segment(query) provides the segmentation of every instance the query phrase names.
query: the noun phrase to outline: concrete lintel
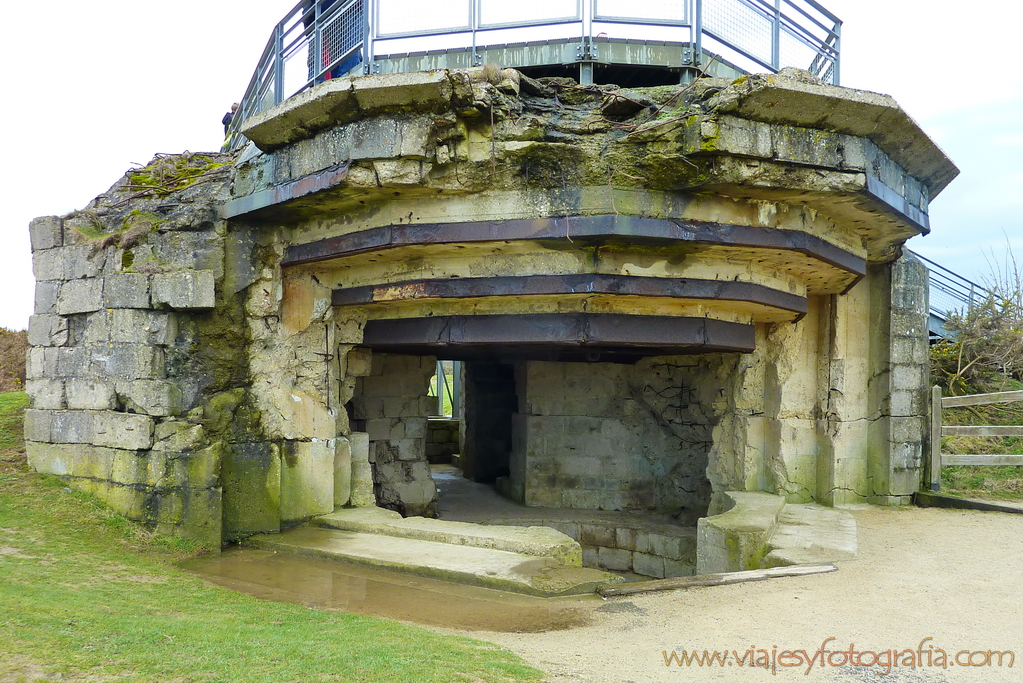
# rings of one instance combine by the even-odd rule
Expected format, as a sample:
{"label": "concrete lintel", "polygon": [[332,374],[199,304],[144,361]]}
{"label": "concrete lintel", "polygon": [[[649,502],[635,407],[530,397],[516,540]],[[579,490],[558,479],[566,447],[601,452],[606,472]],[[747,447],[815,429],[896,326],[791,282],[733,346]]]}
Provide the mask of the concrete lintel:
{"label": "concrete lintel", "polygon": [[264,152],[309,136],[311,132],[348,120],[357,112],[354,102],[351,78],[338,78],[330,80],[292,96],[280,104],[252,116],[241,126],[240,133],[253,142]]}
{"label": "concrete lintel", "polygon": [[370,75],[361,77],[332,79],[292,96],[280,104],[249,118],[239,131],[264,152],[307,138],[329,127],[350,122],[378,112],[412,106],[422,110],[432,110],[450,103],[453,90],[447,69],[421,72]]}
{"label": "concrete lintel", "polygon": [[895,190],[891,189],[880,180],[868,173],[866,177],[866,185],[864,193],[868,196],[883,204],[885,208],[895,212],[902,218],[925,235],[929,234],[930,230],[928,214],[914,206]]}

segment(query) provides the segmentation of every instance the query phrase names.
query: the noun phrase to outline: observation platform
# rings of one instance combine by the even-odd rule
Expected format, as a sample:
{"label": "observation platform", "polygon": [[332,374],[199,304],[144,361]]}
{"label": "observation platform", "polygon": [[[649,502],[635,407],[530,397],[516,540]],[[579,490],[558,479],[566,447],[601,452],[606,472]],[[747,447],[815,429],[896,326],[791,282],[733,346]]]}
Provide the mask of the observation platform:
{"label": "observation platform", "polygon": [[302,0],[276,25],[243,97],[230,138],[235,149],[245,143],[243,137],[235,134],[246,120],[319,83],[338,77],[475,67],[514,68],[533,78],[549,76],[570,77],[584,85],[593,83],[637,87],[686,83],[698,76],[735,78],[748,72],[776,72],[787,66],[808,70],[827,84],[839,85],[841,21],[814,0],[523,0],[512,4],[498,0],[436,0],[428,4],[417,0]]}

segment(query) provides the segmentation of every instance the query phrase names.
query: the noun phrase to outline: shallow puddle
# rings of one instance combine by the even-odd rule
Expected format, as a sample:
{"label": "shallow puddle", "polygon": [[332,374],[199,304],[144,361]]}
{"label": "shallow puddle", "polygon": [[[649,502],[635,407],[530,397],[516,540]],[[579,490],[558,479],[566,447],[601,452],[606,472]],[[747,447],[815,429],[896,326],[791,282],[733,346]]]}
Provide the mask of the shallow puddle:
{"label": "shallow puddle", "polygon": [[392,572],[364,568],[318,559],[244,548],[232,548],[216,556],[186,562],[183,568],[213,584],[266,599],[346,612],[474,631],[539,632],[572,628],[587,624],[603,601],[595,595],[560,598],[540,598],[457,584]]}

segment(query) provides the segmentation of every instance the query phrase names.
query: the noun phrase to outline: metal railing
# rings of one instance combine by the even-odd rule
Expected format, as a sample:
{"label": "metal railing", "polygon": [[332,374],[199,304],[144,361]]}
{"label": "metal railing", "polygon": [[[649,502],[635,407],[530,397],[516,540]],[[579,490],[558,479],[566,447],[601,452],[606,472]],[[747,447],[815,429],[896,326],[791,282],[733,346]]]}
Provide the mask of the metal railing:
{"label": "metal railing", "polygon": [[751,60],[760,66],[776,72],[784,66],[795,66],[809,70],[828,83],[839,84],[840,68],[839,52],[841,21],[818,3],[808,0],[801,2],[786,0],[702,0],[702,32],[730,50]]}
{"label": "metal railing", "polygon": [[950,314],[967,312],[977,305],[984,303],[990,296],[989,290],[974,282],[915,252],[911,252],[914,256],[927,264],[929,283],[929,313],[944,322]]}
{"label": "metal railing", "polygon": [[320,82],[346,74],[360,63],[362,46],[367,42],[366,0],[301,0],[275,27],[252,76],[230,126],[226,147],[236,149],[244,143],[236,131],[245,120]]}
{"label": "metal railing", "polygon": [[[237,134],[241,122],[324,80],[354,72],[365,74],[377,72],[388,56],[439,50],[468,52],[467,65],[483,65],[479,50],[486,46],[568,40],[575,41],[574,61],[584,65],[600,62],[601,41],[658,41],[692,46],[683,53],[689,61],[674,66],[698,69],[706,63],[705,52],[719,54],[740,69],[748,72],[793,66],[810,70],[828,83],[839,84],[841,21],[814,0],[515,0],[301,0],[275,27],[233,120],[227,147],[238,148],[243,142]],[[524,64],[503,64],[499,66],[529,66]]]}

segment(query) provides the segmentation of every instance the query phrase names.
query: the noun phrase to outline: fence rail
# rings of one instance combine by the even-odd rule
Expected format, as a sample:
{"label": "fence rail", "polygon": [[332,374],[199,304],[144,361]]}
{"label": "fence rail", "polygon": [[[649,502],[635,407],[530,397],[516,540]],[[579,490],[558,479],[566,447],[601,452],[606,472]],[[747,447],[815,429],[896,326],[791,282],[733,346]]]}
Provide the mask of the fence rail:
{"label": "fence rail", "polygon": [[314,0],[301,0],[275,27],[233,119],[227,146],[234,149],[244,144],[236,130],[248,118],[317,83],[357,70],[365,75],[376,71],[387,56],[440,50],[469,52],[468,64],[482,65],[479,48],[514,43],[541,43],[566,39],[576,42],[575,59],[582,67],[600,62],[601,40],[652,40],[692,47],[681,52],[688,61],[673,66],[699,69],[703,64],[705,51],[713,51],[740,69],[777,71],[786,66],[808,69],[829,83],[839,84],[841,21],[814,0],[516,0]]}
{"label": "fence rail", "polygon": [[941,436],[1005,437],[1023,437],[1023,426],[943,426],[942,409],[957,407],[984,405],[1023,401],[1023,391],[1002,392],[956,397],[941,397],[941,387],[933,386],[931,396],[930,475],[930,490],[940,491],[941,471],[942,466],[959,465],[982,466],[1007,465],[1023,466],[1023,455],[983,455],[979,454],[955,455],[941,453]]}

